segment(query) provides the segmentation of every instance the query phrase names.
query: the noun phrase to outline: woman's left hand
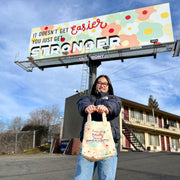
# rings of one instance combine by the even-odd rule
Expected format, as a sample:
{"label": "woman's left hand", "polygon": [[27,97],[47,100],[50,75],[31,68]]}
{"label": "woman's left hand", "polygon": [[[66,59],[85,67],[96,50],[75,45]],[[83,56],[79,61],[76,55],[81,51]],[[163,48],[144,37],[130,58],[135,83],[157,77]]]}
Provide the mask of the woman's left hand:
{"label": "woman's left hand", "polygon": [[104,112],[107,114],[109,113],[109,111],[107,107],[103,105],[100,105],[96,106],[96,111],[101,114]]}

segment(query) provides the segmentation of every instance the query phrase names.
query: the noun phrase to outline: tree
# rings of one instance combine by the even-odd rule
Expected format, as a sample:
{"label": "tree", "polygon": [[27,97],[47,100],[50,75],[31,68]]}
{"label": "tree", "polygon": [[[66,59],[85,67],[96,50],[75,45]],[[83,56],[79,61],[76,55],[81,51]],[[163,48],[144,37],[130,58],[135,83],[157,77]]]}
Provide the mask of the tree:
{"label": "tree", "polygon": [[35,141],[35,146],[39,146],[44,143],[43,141],[46,136],[46,140],[47,138],[49,128],[48,126],[40,125],[32,125],[28,124],[26,125],[22,128],[22,131],[33,131],[31,132],[35,131],[35,138],[36,136]]}
{"label": "tree", "polygon": [[9,126],[9,130],[18,131],[20,131],[22,127],[22,118],[19,116],[15,117],[15,118],[11,120],[11,125]]}
{"label": "tree", "polygon": [[52,120],[51,121],[52,124],[56,124],[60,122],[61,118],[59,106],[57,105],[53,105],[51,109]]}
{"label": "tree", "polygon": [[0,133],[4,131],[4,126],[5,128],[4,122],[3,124],[2,120],[0,120]]}
{"label": "tree", "polygon": [[22,131],[35,131],[36,135],[36,145],[39,145],[43,143],[46,136],[47,139],[47,135],[51,134],[51,136],[56,137],[54,136],[58,137],[60,133],[60,125],[61,119],[59,107],[58,105],[51,105],[53,106],[45,109],[37,109],[29,113],[30,114],[30,118],[27,121],[22,129]]}
{"label": "tree", "polygon": [[49,109],[36,109],[36,110],[29,113],[30,114],[30,118],[28,120],[28,124],[35,125],[42,125],[49,126],[51,117],[51,113]]}
{"label": "tree", "polygon": [[29,113],[30,114],[30,118],[27,120],[27,124],[34,125],[48,126],[54,124],[59,123],[60,119],[60,111],[58,105],[53,105],[52,107],[45,109],[36,109],[36,110]]}
{"label": "tree", "polygon": [[153,96],[151,95],[150,94],[148,102],[148,106],[153,109],[159,110],[159,105],[156,99],[153,99]]}

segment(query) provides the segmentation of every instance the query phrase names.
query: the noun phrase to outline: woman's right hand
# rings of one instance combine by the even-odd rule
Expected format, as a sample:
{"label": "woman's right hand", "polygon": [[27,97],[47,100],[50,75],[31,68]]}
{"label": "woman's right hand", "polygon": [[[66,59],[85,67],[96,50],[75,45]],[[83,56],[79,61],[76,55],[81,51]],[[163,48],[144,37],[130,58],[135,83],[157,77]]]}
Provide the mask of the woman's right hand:
{"label": "woman's right hand", "polygon": [[96,106],[96,111],[101,114],[105,112],[107,114],[109,114],[109,111],[107,107],[103,105],[100,105]]}
{"label": "woman's right hand", "polygon": [[85,113],[90,114],[91,114],[96,111],[96,106],[92,105],[90,105],[86,107],[85,112]]}

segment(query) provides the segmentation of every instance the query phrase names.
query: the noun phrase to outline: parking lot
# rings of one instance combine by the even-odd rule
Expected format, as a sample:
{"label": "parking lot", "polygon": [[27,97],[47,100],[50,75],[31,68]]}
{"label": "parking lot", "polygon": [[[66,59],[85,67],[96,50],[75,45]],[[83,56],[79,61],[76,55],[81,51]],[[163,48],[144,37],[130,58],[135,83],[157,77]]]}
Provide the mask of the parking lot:
{"label": "parking lot", "polygon": [[[59,180],[69,180],[73,179],[74,174],[77,160],[78,156],[74,155],[48,154],[41,154],[39,155],[8,155],[0,156],[0,179],[5,180]],[[180,166],[179,168],[180,160],[180,153],[170,153],[164,152],[160,153],[136,152],[120,152],[119,154],[117,171],[116,180],[157,180],[180,180]],[[97,174],[95,174],[94,180],[97,179]]]}

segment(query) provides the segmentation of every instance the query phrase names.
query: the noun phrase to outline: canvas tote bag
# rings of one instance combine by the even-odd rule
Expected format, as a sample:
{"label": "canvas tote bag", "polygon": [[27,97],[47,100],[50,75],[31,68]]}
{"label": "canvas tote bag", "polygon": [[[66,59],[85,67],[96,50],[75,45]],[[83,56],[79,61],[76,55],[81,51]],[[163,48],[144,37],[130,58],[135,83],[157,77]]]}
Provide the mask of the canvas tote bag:
{"label": "canvas tote bag", "polygon": [[103,121],[93,121],[91,117],[91,114],[88,114],[87,119],[84,130],[84,135],[82,145],[82,156],[86,159],[91,162],[102,160],[113,157],[115,154],[116,153],[115,148],[115,144],[113,138],[111,129],[110,122],[107,121],[106,114],[104,113],[103,112],[102,117]]}

